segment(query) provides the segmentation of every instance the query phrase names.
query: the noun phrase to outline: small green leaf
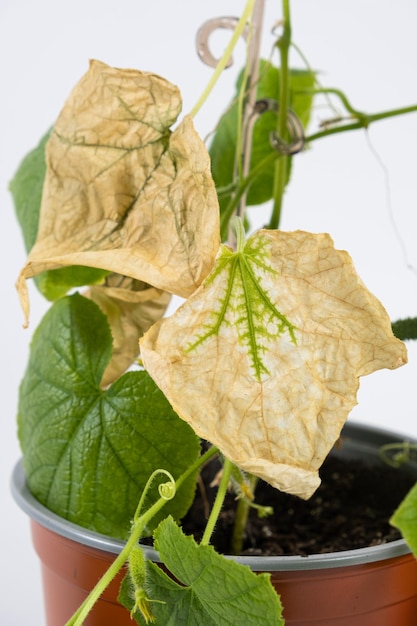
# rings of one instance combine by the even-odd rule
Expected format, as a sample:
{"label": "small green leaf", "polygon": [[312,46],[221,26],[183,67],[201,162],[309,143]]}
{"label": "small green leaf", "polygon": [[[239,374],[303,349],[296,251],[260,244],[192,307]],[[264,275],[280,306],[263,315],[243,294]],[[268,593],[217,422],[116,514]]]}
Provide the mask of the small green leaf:
{"label": "small green leaf", "polygon": [[[40,141],[38,146],[28,153],[21,163],[9,186],[14,203],[16,215],[22,231],[26,251],[28,254],[35,242],[37,236],[43,188],[46,171],[45,147],[50,135],[49,130]],[[39,291],[49,300],[55,300],[64,295],[71,289],[75,287],[100,283],[108,273],[104,270],[79,266],[73,266],[44,272],[34,279]]]}
{"label": "small green leaf", "polygon": [[[162,393],[145,371],[127,372],[106,389],[100,387],[102,375],[111,356],[112,342],[107,320],[95,303],[76,294],[57,301],[46,314],[34,334],[28,366],[20,388],[18,424],[25,469],[30,489],[37,499],[54,512],[74,522],[100,532],[123,538],[127,535],[141,493],[151,473],[158,468],[164,468],[176,478],[196,460],[200,451],[199,441],[190,427],[177,416]],[[176,496],[165,508],[177,519],[183,516],[191,504],[195,489],[195,475],[181,488]],[[150,495],[150,504],[158,498],[156,484]],[[153,520],[156,526],[163,513]]]}
{"label": "small green leaf", "polygon": [[392,525],[398,528],[402,534],[405,540],[411,549],[415,557],[417,558],[417,483],[410,491],[395,512],[390,521]]}
{"label": "small green leaf", "polygon": [[395,336],[400,339],[403,340],[417,339],[417,317],[412,318],[400,319],[392,323],[392,328]]}
{"label": "small green leaf", "polygon": [[53,301],[65,296],[72,288],[100,284],[109,273],[105,270],[84,266],[72,265],[72,266],[46,271],[34,278],[41,292],[48,300]]}
{"label": "small green leaf", "polygon": [[[148,570],[146,589],[152,604],[152,609],[157,625],[170,626],[235,626],[239,624],[247,626],[280,626],[284,625],[281,602],[270,582],[270,576],[265,573],[257,575],[247,567],[216,553],[212,546],[197,545],[193,538],[185,535],[171,518],[166,518],[155,531],[155,546],[164,564],[180,584],[177,583],[152,562],[147,563]],[[144,624],[141,617],[136,613],[135,618],[139,624]],[[129,598],[128,593],[124,598],[130,609]]]}

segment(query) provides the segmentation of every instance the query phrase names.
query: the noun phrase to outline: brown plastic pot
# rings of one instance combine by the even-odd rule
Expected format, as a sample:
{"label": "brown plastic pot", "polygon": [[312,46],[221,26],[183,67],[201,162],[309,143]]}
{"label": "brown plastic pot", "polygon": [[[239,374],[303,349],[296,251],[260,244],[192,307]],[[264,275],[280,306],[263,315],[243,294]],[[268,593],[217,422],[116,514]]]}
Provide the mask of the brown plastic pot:
{"label": "brown plastic pot", "polygon": [[[236,561],[250,566],[253,571],[269,571],[274,585],[282,599],[286,626],[415,626],[417,622],[417,563],[403,539],[385,544],[351,551],[301,557],[236,557]],[[12,489],[16,502],[30,516],[34,545],[41,561],[47,621],[47,626],[63,626],[84,599],[122,547],[122,542],[94,533],[63,520],[43,507],[28,491],[21,465],[17,464],[13,474]],[[335,454],[352,457],[372,459],[377,464],[379,447],[385,443],[403,441],[402,437],[383,430],[350,424],[343,429],[344,445]],[[130,614],[117,603],[118,590],[123,575],[122,571],[102,596],[85,622],[86,626],[132,626]],[[148,557],[158,562],[158,554],[151,548],[143,546]],[[417,476],[417,466],[410,465],[406,470]]]}

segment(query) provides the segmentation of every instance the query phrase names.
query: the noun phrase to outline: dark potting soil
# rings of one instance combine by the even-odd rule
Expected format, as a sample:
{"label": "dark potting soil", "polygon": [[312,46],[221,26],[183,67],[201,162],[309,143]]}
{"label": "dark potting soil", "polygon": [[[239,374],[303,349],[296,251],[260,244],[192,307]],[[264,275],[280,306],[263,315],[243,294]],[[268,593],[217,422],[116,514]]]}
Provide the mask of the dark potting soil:
{"label": "dark potting soil", "polygon": [[[397,506],[415,482],[413,476],[384,464],[372,465],[360,460],[345,459],[330,455],[320,470],[322,484],[308,501],[278,491],[263,481],[259,481],[255,494],[255,503],[272,506],[274,510],[272,515],[262,518],[258,516],[256,510],[251,509],[246,530],[242,555],[306,555],[354,549],[389,542],[400,538],[399,532],[389,524],[389,519]],[[194,535],[197,541],[201,539],[207,520],[207,513],[216,493],[216,488],[209,486],[220,466],[212,463],[202,470],[202,483],[198,488],[194,504],[182,522],[184,533]],[[219,553],[230,553],[230,542],[236,506],[236,495],[228,494],[211,542]]]}

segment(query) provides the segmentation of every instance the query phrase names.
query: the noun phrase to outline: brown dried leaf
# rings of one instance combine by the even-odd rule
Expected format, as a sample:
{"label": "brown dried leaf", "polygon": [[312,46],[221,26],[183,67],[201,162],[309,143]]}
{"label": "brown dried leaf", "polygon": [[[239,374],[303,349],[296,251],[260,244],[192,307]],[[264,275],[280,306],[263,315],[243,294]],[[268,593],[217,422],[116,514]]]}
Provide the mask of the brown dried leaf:
{"label": "brown dried leaf", "polygon": [[92,61],[88,71],[73,90],[56,123],[46,149],[47,171],[42,200],[38,237],[18,280],[23,308],[28,309],[26,279],[46,270],[75,264],[101,268],[146,282],[160,289],[186,297],[194,291],[211,269],[219,244],[219,214],[217,197],[210,171],[209,155],[189,116],[185,117],[173,133],[169,130],[181,111],[181,98],[177,87],[157,75],[138,71],[112,68],[98,61]]}
{"label": "brown dried leaf", "polygon": [[139,353],[139,339],[150,327],[154,323],[162,317],[166,311],[172,295],[136,280],[111,273],[106,279],[106,285],[92,286],[84,295],[95,301],[106,315],[111,328],[113,339],[113,350],[112,357],[103,375],[102,386],[106,387],[126,371],[137,358]]}
{"label": "brown dried leaf", "polygon": [[317,235],[299,231],[292,233],[264,230],[254,234],[241,252],[233,253],[223,248],[214,271],[205,282],[171,318],[161,320],[151,327],[140,342],[142,359],[148,371],[166,395],[179,415],[202,437],[217,445],[226,456],[243,469],[264,479],[281,490],[308,498],[320,484],[318,469],[338,437],[349,412],[356,403],[359,377],[381,368],[395,368],[405,363],[407,358],[405,345],[393,336],[388,315],[382,305],[365,287],[356,273],[347,252],[335,250],[331,238],[325,234]]}

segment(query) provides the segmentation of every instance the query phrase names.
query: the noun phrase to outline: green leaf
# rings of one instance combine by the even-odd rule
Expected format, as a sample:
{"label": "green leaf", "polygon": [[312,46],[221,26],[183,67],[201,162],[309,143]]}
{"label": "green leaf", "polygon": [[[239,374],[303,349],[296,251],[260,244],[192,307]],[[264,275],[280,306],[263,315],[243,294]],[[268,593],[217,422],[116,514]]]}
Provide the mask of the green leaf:
{"label": "green leaf", "polygon": [[[15,208],[16,215],[22,231],[26,252],[29,253],[36,240],[38,229],[40,211],[44,181],[46,172],[45,147],[50,135],[50,130],[42,138],[37,147],[30,151],[22,161],[9,186]],[[80,286],[100,283],[108,273],[104,270],[78,266],[46,271],[34,279],[35,283],[42,294],[49,300],[55,300],[64,295],[72,288]]]}
{"label": "green leaf", "polygon": [[[161,568],[151,562],[147,563],[146,591],[151,602],[150,606],[158,624],[165,626],[235,626],[239,624],[247,626],[282,626],[284,622],[280,600],[270,582],[269,573],[256,574],[247,567],[216,553],[212,546],[198,545],[192,537],[186,536],[171,518],[166,518],[155,531],[155,546],[163,563],[179,583],[170,578]],[[133,605],[126,585],[122,598],[124,605],[131,609]],[[140,624],[144,624],[143,618],[135,612],[135,619]]]}
{"label": "green leaf", "polygon": [[73,265],[72,266],[46,271],[42,273],[34,279],[36,282],[40,291],[48,300],[53,301],[58,299],[65,295],[73,288],[91,285],[101,284],[109,272],[105,270],[85,266]]}
{"label": "green leaf", "polygon": [[[111,355],[112,343],[107,320],[95,303],[76,294],[57,301],[46,314],[34,334],[28,366],[20,387],[18,417],[19,436],[24,458],[24,465],[30,489],[37,499],[54,512],[74,522],[100,532],[123,538],[127,535],[133,515],[143,489],[151,473],[158,468],[168,470],[176,479],[199,455],[199,441],[190,427],[177,416],[160,390],[145,371],[127,372],[107,389],[100,388],[101,378]],[[166,507],[177,519],[183,516],[194,498],[195,475],[179,491],[177,495]],[[150,504],[158,498],[156,485],[149,498]],[[161,517],[154,519],[155,526]]]}
{"label": "green leaf", "polygon": [[394,335],[399,339],[404,340],[417,339],[417,317],[412,318],[400,319],[392,323],[392,327]]}
{"label": "green leaf", "polygon": [[[218,190],[221,210],[225,209],[231,197],[230,193],[222,194],[222,188],[226,188],[234,182],[235,154],[238,132],[238,107],[236,101],[228,109],[221,119],[218,125],[210,147],[210,155],[212,163],[212,173]],[[305,129],[309,121],[313,99],[312,92],[315,80],[314,72],[303,70],[291,70],[290,79],[290,108],[298,117]],[[270,133],[276,130],[277,120],[276,113],[266,112],[256,122],[253,134],[251,160],[251,171],[255,168],[269,155],[273,154],[274,150],[270,143]],[[273,195],[275,169],[273,164],[260,173],[249,189],[247,200],[247,205],[255,205],[263,203],[271,199]],[[278,101],[279,93],[279,70],[267,61],[261,60],[260,77],[257,93],[257,99],[269,98]],[[240,88],[243,73],[240,74],[237,84],[237,95]],[[290,166],[288,172],[287,185],[290,175]]]}
{"label": "green leaf", "polygon": [[399,529],[414,555],[417,559],[417,483],[410,491],[399,506],[390,520],[391,524]]}
{"label": "green leaf", "polygon": [[45,146],[50,134],[49,130],[42,138],[37,146],[31,151],[26,156],[22,161],[9,186],[15,206],[16,215],[21,228],[26,250],[28,253],[35,242],[37,234],[42,193],[44,180],[46,172]]}

